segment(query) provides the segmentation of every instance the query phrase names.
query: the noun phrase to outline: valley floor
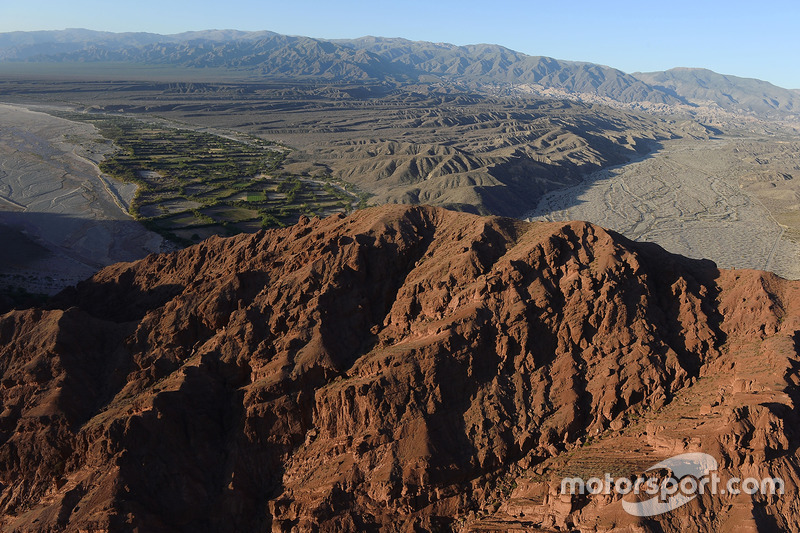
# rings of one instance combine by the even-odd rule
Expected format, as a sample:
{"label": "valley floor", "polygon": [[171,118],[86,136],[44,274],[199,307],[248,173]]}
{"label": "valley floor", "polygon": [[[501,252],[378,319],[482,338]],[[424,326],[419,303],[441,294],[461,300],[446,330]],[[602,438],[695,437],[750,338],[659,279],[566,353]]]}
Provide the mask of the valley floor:
{"label": "valley floor", "polygon": [[0,289],[8,287],[21,288],[33,293],[53,293],[90,276],[101,267],[119,261],[131,261],[162,249],[163,239],[131,218],[127,210],[136,188],[101,176],[96,164],[114,148],[91,125],[75,123],[21,107],[0,104],[0,249],[5,250],[0,260]]}
{"label": "valley floor", "polygon": [[[711,259],[723,268],[748,268],[769,270],[789,279],[800,279],[800,165],[800,139],[759,133],[748,135],[727,135],[709,139],[686,137],[662,141],[660,149],[634,162],[593,173],[579,184],[547,193],[525,217],[534,220],[586,220],[619,232],[635,240],[655,242],[670,251],[691,257]],[[163,239],[132,219],[127,212],[136,187],[101,176],[96,164],[114,149],[91,124],[73,122],[13,105],[0,106],[0,246],[15,252],[0,259],[0,287],[13,286],[39,293],[52,293],[87,277],[106,264],[137,259],[165,247]],[[350,179],[364,168],[358,158],[346,169],[339,168],[334,174]],[[364,160],[380,159],[373,154]],[[339,136],[356,135],[350,131]]]}
{"label": "valley floor", "polygon": [[635,240],[655,242],[670,251],[695,258],[709,258],[723,268],[748,268],[772,271],[788,279],[800,279],[800,242],[797,225],[792,215],[800,209],[800,179],[793,179],[791,172],[800,162],[796,141],[766,138],[725,137],[706,140],[681,139],[665,142],[662,149],[639,161],[594,173],[581,184],[546,194],[526,218],[533,220],[585,220],[607,227]]}

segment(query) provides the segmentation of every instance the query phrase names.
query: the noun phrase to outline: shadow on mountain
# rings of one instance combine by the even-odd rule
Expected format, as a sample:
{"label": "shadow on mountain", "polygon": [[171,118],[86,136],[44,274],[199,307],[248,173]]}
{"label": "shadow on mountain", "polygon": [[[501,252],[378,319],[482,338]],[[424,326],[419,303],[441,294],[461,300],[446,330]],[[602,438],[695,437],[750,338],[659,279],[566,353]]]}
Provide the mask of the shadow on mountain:
{"label": "shadow on mountain", "polygon": [[600,171],[609,171],[653,158],[655,153],[663,148],[663,143],[656,141],[650,141],[646,148],[633,154],[620,154],[609,157],[609,164],[602,166],[594,164],[559,166],[547,166],[530,161],[526,162],[515,161],[505,165],[499,165],[491,169],[492,176],[502,182],[503,195],[494,202],[491,188],[485,188],[481,191],[485,196],[484,202],[491,212],[500,212],[509,216],[521,217],[535,210],[539,202],[546,194],[560,190],[569,188],[572,193],[563,208],[575,207],[584,202],[580,198],[599,181],[607,178]]}

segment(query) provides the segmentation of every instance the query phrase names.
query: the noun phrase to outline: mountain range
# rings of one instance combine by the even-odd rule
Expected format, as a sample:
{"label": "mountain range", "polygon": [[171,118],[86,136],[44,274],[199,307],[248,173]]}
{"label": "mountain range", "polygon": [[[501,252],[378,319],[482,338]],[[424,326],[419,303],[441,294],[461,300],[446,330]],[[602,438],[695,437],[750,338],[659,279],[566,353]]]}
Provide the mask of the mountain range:
{"label": "mountain range", "polygon": [[771,118],[794,118],[800,108],[800,92],[781,88],[764,81],[718,74],[708,70],[679,68],[663,72],[629,74],[611,67],[590,63],[527,55],[498,45],[486,44],[459,46],[451,44],[413,41],[397,38],[367,37],[343,40],[329,40],[283,35],[267,31],[208,30],[170,35],[147,33],[115,33],[76,29],[58,31],[0,33],[0,62],[107,62],[181,66],[192,68],[221,68],[273,79],[308,79],[332,82],[435,83],[467,84],[474,88],[556,89],[572,95],[591,95],[623,103],[641,103],[713,108]]}
{"label": "mountain range", "polygon": [[[583,222],[531,223],[416,206],[384,206],[319,220],[304,218],[290,228],[209,240],[181,251],[110,266],[40,307],[0,315],[0,529],[25,532],[144,531],[156,533],[257,531],[384,532],[427,531],[591,531],[626,532],[797,531],[800,524],[795,508],[798,481],[797,412],[800,335],[800,285],[763,272],[718,270],[710,261],[686,259]],[[562,476],[631,476],[675,454],[700,452],[716,456],[723,479],[770,476],[786,480],[785,496],[733,498],[706,493],[671,513],[644,519],[625,513],[620,496],[558,494]]]}
{"label": "mountain range", "polygon": [[[704,179],[716,195],[698,196],[696,212],[670,202],[670,216],[703,219],[704,238],[724,240],[714,229],[738,222],[739,189],[763,190],[795,217],[793,177],[795,138],[748,136],[725,148],[742,171],[722,180],[721,148],[692,158],[714,160],[713,174],[678,155],[685,147],[727,141],[725,132],[699,119],[700,112],[780,120],[797,118],[799,92],[697,68],[630,74],[607,66],[532,56],[491,44],[465,46],[373,37],[338,40],[227,30],[164,35],[73,30],[0,34],[2,73],[88,63],[93,79],[2,79],[3,98],[73,106],[66,117],[111,120],[120,129],[134,116],[198,130],[259,136],[292,146],[274,177],[335,186],[347,182],[380,206],[322,217],[301,215],[291,226],[204,240],[186,248],[110,265],[45,301],[0,303],[0,530],[26,532],[146,531],[152,533],[260,531],[377,532],[658,532],[799,531],[800,447],[800,283],[756,270],[720,268],[582,221],[527,222],[494,214],[523,214],[547,192],[582,184],[585,176],[632,161],[644,163],[659,148],[669,165],[646,167],[640,174],[658,185],[652,195],[673,200]],[[680,476],[663,468],[669,461],[703,454],[721,479],[781,480],[783,494],[699,493],[660,515],[641,516],[628,509],[666,502],[636,494],[569,494],[562,480]],[[108,80],[121,67],[155,65],[230,76],[219,82]],[[652,177],[677,169],[700,177],[671,188]],[[19,152],[40,141],[5,122]],[[642,192],[626,174],[618,188],[647,207]],[[637,209],[639,219],[673,232],[657,214]],[[696,117],[639,113],[639,109],[678,110]],[[603,209],[618,211],[627,207],[610,192]],[[165,175],[185,190],[197,185],[180,176]],[[57,142],[70,146],[78,135],[57,133]],[[151,148],[137,143],[130,154]]]}

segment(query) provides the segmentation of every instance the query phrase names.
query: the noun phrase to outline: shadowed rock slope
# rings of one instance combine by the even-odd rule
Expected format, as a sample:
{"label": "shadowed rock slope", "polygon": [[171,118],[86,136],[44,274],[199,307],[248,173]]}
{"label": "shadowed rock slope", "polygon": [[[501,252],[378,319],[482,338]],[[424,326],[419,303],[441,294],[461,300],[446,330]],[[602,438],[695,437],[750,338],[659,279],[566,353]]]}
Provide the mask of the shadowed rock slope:
{"label": "shadowed rock slope", "polygon": [[[709,262],[688,260],[585,223],[525,223],[424,207],[386,206],[321,220],[302,220],[293,228],[210,240],[182,251],[111,266],[58,297],[48,308],[13,311],[0,317],[0,511],[6,531],[406,531],[596,531],[722,531],[726,520],[790,531],[800,527],[794,506],[798,479],[795,399],[800,365],[798,285],[758,271],[719,271]],[[634,472],[676,452],[697,449],[713,454],[728,475],[759,471],[785,478],[788,495],[732,501],[706,495],[663,517],[641,520],[622,514],[619,500],[554,496],[553,484],[559,475],[603,468]]]}

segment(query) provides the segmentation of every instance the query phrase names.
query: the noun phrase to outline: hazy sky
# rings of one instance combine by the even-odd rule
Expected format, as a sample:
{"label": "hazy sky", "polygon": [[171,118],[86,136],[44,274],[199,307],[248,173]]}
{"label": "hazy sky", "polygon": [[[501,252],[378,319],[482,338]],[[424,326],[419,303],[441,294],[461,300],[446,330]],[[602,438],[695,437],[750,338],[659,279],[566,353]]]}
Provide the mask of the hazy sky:
{"label": "hazy sky", "polygon": [[679,66],[709,68],[721,73],[763,79],[787,88],[800,88],[800,3],[785,1],[673,1],[669,2],[635,1],[480,1],[396,0],[392,2],[343,0],[312,1],[292,0],[138,0],[134,2],[117,2],[106,0],[0,0],[0,31],[82,28],[113,31],[141,31],[168,33],[206,29],[270,30],[287,34],[329,38],[350,38],[373,35],[460,44],[495,43],[532,55],[544,55],[563,59],[588,61],[612,66],[627,72],[661,70]]}

